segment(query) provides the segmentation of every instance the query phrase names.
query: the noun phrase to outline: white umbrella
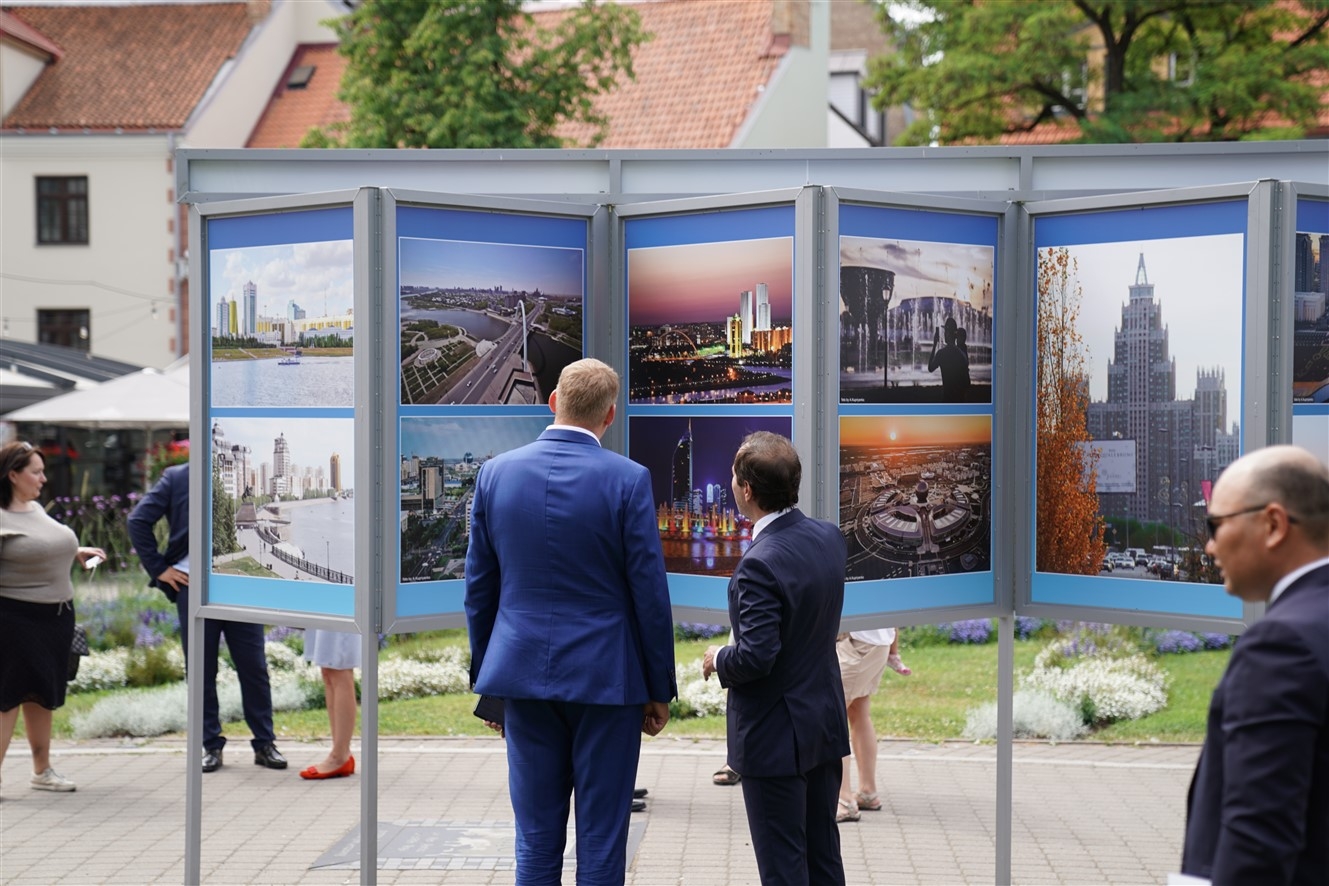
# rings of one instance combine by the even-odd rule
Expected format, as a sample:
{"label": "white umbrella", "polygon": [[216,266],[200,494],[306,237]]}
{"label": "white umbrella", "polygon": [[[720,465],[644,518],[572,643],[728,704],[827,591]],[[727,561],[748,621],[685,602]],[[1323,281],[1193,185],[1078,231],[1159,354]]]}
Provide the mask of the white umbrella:
{"label": "white umbrella", "polygon": [[4,419],[13,422],[30,422],[89,428],[123,429],[188,428],[190,383],[188,361],[182,360],[179,365],[163,370],[148,368],[107,381],[87,390],[78,390],[48,399],[8,413]]}

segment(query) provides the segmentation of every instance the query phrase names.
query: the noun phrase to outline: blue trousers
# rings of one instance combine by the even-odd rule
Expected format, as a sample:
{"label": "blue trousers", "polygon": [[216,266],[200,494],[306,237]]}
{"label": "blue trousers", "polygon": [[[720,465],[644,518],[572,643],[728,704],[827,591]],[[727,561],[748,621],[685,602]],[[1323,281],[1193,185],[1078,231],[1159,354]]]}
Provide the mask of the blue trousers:
{"label": "blue trousers", "polygon": [[[253,736],[251,743],[255,749],[275,742],[269,675],[264,650],[263,625],[210,619],[204,622],[203,745],[206,750],[220,750],[225,744],[220,717],[217,684],[220,637],[224,635],[240,684],[243,714]],[[188,590],[178,594],[176,602],[180,624],[182,646],[188,654]]]}
{"label": "blue trousers", "polygon": [[577,884],[624,884],[627,840],[631,802],[639,756],[643,705],[611,706],[552,701],[509,699],[504,703],[510,794],[516,820],[516,883],[520,886],[543,886],[560,883],[571,796],[575,796]]}
{"label": "blue trousers", "polygon": [[791,886],[843,886],[845,880],[838,827],[835,817],[842,772],[842,761],[837,759],[798,776],[784,777],[756,777],[743,773],[741,784],[761,883],[765,886],[784,884]]}

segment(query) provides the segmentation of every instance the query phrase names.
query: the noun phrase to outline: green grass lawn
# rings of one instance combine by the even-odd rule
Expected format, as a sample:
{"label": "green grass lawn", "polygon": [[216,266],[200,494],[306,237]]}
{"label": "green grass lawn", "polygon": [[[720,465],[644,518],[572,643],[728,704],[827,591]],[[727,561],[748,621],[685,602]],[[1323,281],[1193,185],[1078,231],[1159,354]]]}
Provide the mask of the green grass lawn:
{"label": "green grass lawn", "polygon": [[[968,710],[996,699],[997,645],[930,645],[902,649],[902,656],[914,674],[904,678],[888,670],[872,706],[873,718],[879,736],[934,741],[960,738]],[[1158,662],[1171,676],[1168,708],[1144,719],[1114,724],[1089,734],[1088,739],[1115,742],[1201,742],[1210,696],[1228,661],[1228,650],[1160,656]],[[476,697],[465,693],[379,703],[379,734],[398,736],[433,735],[446,736],[491,734],[472,714]],[[325,740],[328,728],[325,710],[278,712],[274,727],[281,738]],[[726,729],[723,716],[671,720],[665,735],[722,738]],[[88,708],[107,693],[70,695],[65,706],[56,712],[55,731],[58,737],[71,737],[70,716]],[[414,644],[465,643],[464,632],[458,631],[395,643],[384,654],[408,652]],[[1017,674],[1029,670],[1046,640],[1016,641],[1015,660]],[[681,668],[698,661],[710,640],[676,643],[676,660]],[[247,726],[241,722],[226,724],[225,734],[238,739],[249,736]],[[694,675],[680,672],[680,684]]]}

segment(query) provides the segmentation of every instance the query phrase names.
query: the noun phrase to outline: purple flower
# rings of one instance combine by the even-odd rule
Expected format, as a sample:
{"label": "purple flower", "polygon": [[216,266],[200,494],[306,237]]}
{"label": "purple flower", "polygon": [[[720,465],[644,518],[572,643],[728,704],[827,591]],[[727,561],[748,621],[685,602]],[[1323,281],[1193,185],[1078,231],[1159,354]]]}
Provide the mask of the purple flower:
{"label": "purple flower", "polygon": [[1018,639],[1027,639],[1039,631],[1043,625],[1043,619],[1022,616],[1016,616],[1015,623],[1015,634]]}
{"label": "purple flower", "polygon": [[987,643],[991,637],[991,622],[987,619],[975,619],[951,623],[950,642],[964,644],[980,644]]}
{"label": "purple flower", "polygon": [[1194,633],[1178,630],[1166,630],[1155,636],[1155,647],[1160,654],[1188,653],[1197,651],[1203,647],[1202,641]]}
{"label": "purple flower", "polygon": [[154,648],[164,642],[164,638],[160,632],[146,625],[140,625],[136,632],[134,646],[140,648]]}
{"label": "purple flower", "polygon": [[1231,635],[1220,633],[1202,632],[1199,636],[1203,644],[1205,649],[1212,650],[1224,649],[1230,647],[1235,639]]}

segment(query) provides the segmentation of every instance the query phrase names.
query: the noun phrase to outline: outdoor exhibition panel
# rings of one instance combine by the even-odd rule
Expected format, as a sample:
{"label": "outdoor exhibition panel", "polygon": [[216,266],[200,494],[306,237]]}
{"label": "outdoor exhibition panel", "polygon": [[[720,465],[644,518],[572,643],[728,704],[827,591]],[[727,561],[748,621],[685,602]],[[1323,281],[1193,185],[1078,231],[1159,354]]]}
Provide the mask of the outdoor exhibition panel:
{"label": "outdoor exhibition panel", "polygon": [[[1027,543],[1029,587],[1023,613],[1137,624],[1238,631],[1244,615],[1241,601],[1225,593],[1217,569],[1204,556],[1206,503],[1219,471],[1243,452],[1266,444],[1268,416],[1278,408],[1270,380],[1271,206],[1279,185],[1262,182],[1030,204],[1029,287],[1035,314],[1026,328],[1033,371],[1025,382],[1034,415],[1027,471],[1033,482]],[[1092,534],[1097,546],[1066,536],[1067,527]]]}
{"label": "outdoor exhibition panel", "polygon": [[1283,229],[1294,231],[1281,255],[1284,265],[1284,290],[1292,293],[1292,303],[1280,326],[1291,334],[1284,339],[1291,340],[1292,416],[1291,441],[1329,460],[1329,262],[1329,186],[1288,183],[1285,207],[1288,223]]}
{"label": "outdoor exhibition panel", "polygon": [[393,572],[384,580],[384,630],[399,631],[464,625],[464,569],[475,476],[488,458],[534,441],[552,420],[548,401],[562,368],[583,356],[608,353],[608,286],[596,267],[607,267],[602,207],[497,198],[468,198],[397,190],[385,192],[383,226],[385,294],[381,321],[392,385],[384,392],[388,415],[382,452],[397,454],[384,460],[381,488],[392,491],[388,511],[399,514],[397,525],[385,524],[381,548]]}

